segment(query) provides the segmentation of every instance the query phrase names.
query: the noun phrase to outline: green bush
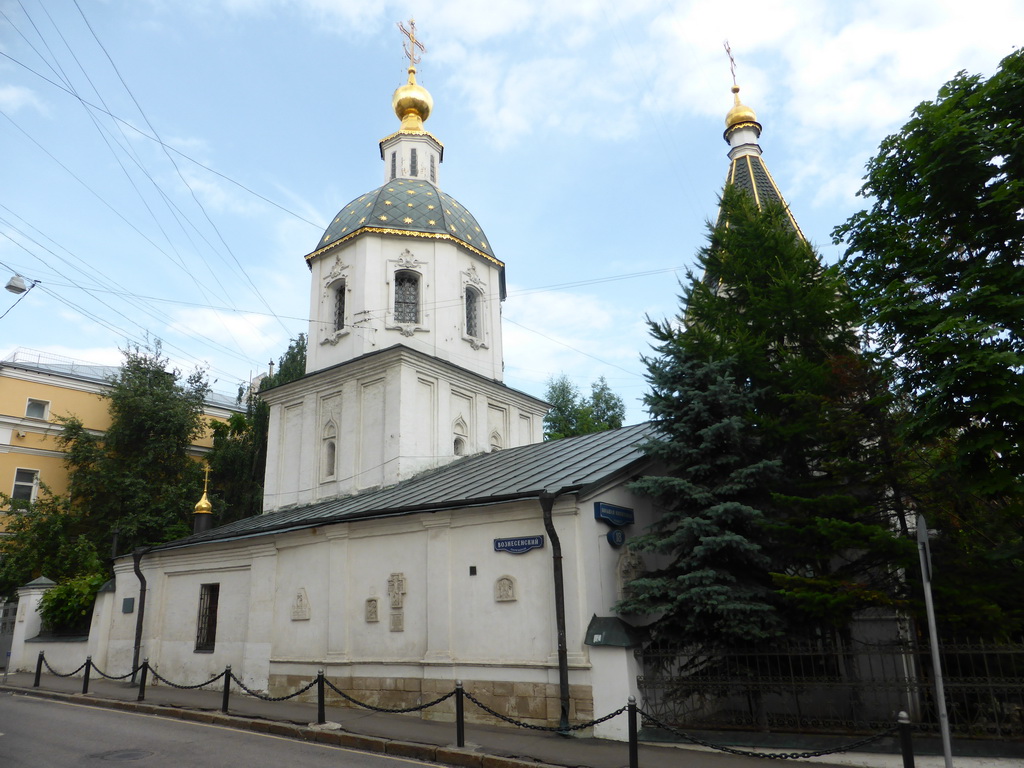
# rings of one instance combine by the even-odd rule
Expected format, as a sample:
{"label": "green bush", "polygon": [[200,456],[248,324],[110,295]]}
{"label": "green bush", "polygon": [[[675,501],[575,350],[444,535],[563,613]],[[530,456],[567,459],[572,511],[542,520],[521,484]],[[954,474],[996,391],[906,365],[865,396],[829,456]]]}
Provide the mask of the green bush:
{"label": "green bush", "polygon": [[55,634],[84,634],[88,632],[92,609],[98,591],[107,580],[107,576],[101,573],[92,573],[68,579],[49,590],[40,601],[39,610],[45,628]]}

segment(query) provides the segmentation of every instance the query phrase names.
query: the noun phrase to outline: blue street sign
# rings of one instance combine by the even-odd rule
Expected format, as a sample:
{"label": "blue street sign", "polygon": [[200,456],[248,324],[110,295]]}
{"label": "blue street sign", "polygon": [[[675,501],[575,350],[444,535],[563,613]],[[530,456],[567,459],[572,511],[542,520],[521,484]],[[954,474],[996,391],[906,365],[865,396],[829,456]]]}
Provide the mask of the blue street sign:
{"label": "blue street sign", "polygon": [[505,552],[513,554],[522,554],[536,548],[543,548],[544,544],[544,535],[510,538],[494,539],[494,550],[497,552]]}
{"label": "blue street sign", "polygon": [[594,507],[595,520],[601,520],[615,527],[620,527],[634,523],[634,513],[633,509],[614,505],[602,502],[595,502]]}

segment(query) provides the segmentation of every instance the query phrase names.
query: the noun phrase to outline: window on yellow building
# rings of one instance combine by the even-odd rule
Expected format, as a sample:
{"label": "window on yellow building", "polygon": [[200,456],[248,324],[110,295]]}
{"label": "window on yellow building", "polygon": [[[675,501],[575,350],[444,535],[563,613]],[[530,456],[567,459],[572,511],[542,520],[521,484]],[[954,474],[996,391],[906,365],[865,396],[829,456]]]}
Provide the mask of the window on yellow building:
{"label": "window on yellow building", "polygon": [[39,419],[46,419],[48,416],[49,402],[35,399],[28,399],[25,417]]}
{"label": "window on yellow building", "polygon": [[24,507],[34,501],[37,494],[39,482],[39,470],[17,468],[15,474],[15,480],[11,495],[12,501],[16,502],[15,507]]}

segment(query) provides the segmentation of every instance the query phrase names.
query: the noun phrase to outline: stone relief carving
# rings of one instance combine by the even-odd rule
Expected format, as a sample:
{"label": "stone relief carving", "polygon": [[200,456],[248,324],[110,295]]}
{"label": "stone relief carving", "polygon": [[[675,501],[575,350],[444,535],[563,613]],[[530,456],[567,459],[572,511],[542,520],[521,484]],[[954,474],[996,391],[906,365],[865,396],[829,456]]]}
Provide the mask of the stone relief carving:
{"label": "stone relief carving", "polygon": [[365,602],[365,621],[368,623],[374,623],[379,622],[379,602],[377,597],[370,597]]}
{"label": "stone relief carving", "polygon": [[311,615],[310,606],[307,593],[305,588],[299,588],[292,603],[291,617],[293,621],[304,620],[309,620]]}
{"label": "stone relief carving", "polygon": [[505,575],[496,580],[494,590],[494,599],[498,602],[509,602],[517,600],[515,580],[510,576]]}
{"label": "stone relief carving", "polygon": [[405,248],[396,260],[397,265],[402,268],[416,268],[420,266],[424,263],[415,258],[414,254]]}
{"label": "stone relief carving", "polygon": [[388,579],[388,593],[390,600],[390,607],[393,609],[399,609],[403,608],[403,597],[406,592],[406,579],[403,573],[392,573]]}
{"label": "stone relief carving", "polygon": [[324,285],[324,296],[330,295],[331,289],[331,284],[341,277],[345,277],[349,266],[346,264],[342,263],[340,255],[339,255],[330,269],[323,279]]}
{"label": "stone relief carving", "polygon": [[471,265],[464,274],[467,282],[477,286],[484,286],[485,284],[484,280],[480,278],[475,265]]}
{"label": "stone relief carving", "polygon": [[618,589],[620,600],[629,597],[629,590],[628,586],[631,581],[639,576],[643,570],[643,563],[639,555],[626,549],[620,557],[617,565]]}
{"label": "stone relief carving", "polygon": [[389,630],[392,632],[404,632],[404,614],[400,611],[390,613],[390,619]]}

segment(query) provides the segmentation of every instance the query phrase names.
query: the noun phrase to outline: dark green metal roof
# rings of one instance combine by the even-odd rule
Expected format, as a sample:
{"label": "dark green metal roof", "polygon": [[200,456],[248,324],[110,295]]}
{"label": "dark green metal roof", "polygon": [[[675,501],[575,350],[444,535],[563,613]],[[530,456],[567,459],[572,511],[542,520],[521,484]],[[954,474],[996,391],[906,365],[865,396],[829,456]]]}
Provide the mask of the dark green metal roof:
{"label": "dark green metal roof", "polygon": [[644,630],[632,626],[618,617],[599,617],[595,614],[592,618],[585,634],[584,644],[591,646],[635,647],[641,645],[644,640],[646,634]]}
{"label": "dark green metal roof", "polygon": [[788,220],[796,234],[802,239],[806,239],[801,231],[786,202],[774,181],[762,157],[757,154],[744,154],[732,160],[726,182],[746,191],[753,196],[759,208],[763,210],[763,206],[769,201],[779,203],[785,208]]}
{"label": "dark green metal roof", "polygon": [[471,507],[537,497],[545,493],[560,494],[586,491],[612,479],[646,459],[640,446],[651,434],[653,427],[647,423],[583,436],[529,445],[458,459],[440,468],[428,471],[392,486],[244,519],[153,548],[160,550],[213,542],[221,542],[348,521]]}
{"label": "dark green metal roof", "polygon": [[428,237],[454,241],[489,260],[503,266],[494,256],[489,242],[475,218],[464,206],[430,182],[410,179],[396,179],[357,198],[342,208],[327,229],[313,252],[307,256],[308,261],[326,248],[354,237],[371,232],[398,235]]}

